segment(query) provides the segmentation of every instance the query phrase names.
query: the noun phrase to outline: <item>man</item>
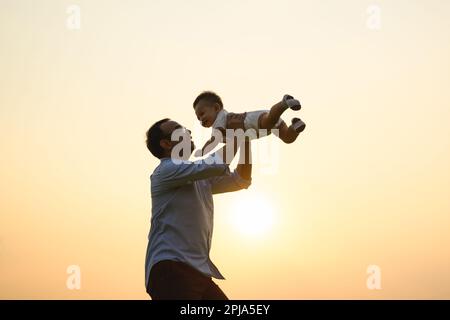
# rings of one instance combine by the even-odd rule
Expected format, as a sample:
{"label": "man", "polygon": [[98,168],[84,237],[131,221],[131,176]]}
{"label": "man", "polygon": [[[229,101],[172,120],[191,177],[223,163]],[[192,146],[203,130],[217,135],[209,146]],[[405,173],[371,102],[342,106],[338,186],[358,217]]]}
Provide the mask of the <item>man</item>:
{"label": "man", "polygon": [[[225,279],[209,257],[213,228],[213,194],[235,191],[249,187],[251,183],[250,143],[247,138],[241,145],[245,151],[245,160],[240,162],[234,172],[230,173],[228,165],[236,154],[237,148],[232,148],[232,157],[220,157],[228,162],[208,164],[212,161],[197,163],[187,162],[195,148],[190,131],[171,119],[164,119],[155,123],[147,132],[147,146],[151,153],[162,161],[151,176],[152,218],[145,264],[146,286],[147,292],[153,300],[168,299],[185,299],[224,300],[228,298],[210,278]],[[184,139],[173,141],[174,134],[181,132],[185,133]],[[243,119],[229,119],[230,123],[243,123]],[[181,143],[185,144],[181,152],[173,152],[175,148],[179,149]],[[225,146],[220,150],[222,154],[227,150]]]}

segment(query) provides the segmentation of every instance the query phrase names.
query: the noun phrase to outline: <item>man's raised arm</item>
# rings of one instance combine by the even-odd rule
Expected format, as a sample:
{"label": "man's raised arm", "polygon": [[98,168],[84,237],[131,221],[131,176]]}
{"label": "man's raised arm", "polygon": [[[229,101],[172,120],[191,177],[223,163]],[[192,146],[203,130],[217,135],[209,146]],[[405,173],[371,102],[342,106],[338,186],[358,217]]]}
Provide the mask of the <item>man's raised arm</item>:
{"label": "man's raised arm", "polygon": [[241,146],[240,156],[240,160],[236,170],[240,177],[244,179],[245,180],[251,181],[252,173],[252,163],[251,144],[250,139],[247,137],[243,138],[245,139],[242,145]]}

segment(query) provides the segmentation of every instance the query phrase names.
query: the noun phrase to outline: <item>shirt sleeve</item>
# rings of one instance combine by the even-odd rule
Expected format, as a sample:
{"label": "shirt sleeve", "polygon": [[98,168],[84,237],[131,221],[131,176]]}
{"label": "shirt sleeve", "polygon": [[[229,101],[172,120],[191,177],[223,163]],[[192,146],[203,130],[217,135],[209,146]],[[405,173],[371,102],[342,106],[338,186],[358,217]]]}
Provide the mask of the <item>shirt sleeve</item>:
{"label": "shirt sleeve", "polygon": [[215,129],[221,128],[226,129],[226,125],[227,113],[223,110],[219,112],[215,121],[212,126]]}
{"label": "shirt sleeve", "polygon": [[251,184],[251,180],[246,180],[241,177],[236,170],[232,173],[228,173],[222,176],[210,178],[209,181],[211,185],[212,194],[217,194],[236,191],[248,188]]}
{"label": "shirt sleeve", "polygon": [[175,163],[168,159],[164,164],[152,177],[152,188],[154,192],[158,192],[188,184],[193,182],[193,181],[206,179],[223,175],[229,174],[229,169],[228,165],[211,161],[203,161],[194,163],[190,162]]}

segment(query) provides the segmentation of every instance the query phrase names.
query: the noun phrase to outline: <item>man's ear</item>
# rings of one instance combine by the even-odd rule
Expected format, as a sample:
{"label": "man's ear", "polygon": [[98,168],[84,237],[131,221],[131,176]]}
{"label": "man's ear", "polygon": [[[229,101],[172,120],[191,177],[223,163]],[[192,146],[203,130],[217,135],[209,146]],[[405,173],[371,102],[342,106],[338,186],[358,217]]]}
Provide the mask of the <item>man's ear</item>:
{"label": "man's ear", "polygon": [[170,141],[166,139],[162,139],[161,141],[160,139],[160,146],[165,150],[170,150],[170,149],[172,146]]}
{"label": "man's ear", "polygon": [[216,102],[215,104],[214,102],[214,107],[216,112],[217,112],[222,109],[221,108],[220,104]]}

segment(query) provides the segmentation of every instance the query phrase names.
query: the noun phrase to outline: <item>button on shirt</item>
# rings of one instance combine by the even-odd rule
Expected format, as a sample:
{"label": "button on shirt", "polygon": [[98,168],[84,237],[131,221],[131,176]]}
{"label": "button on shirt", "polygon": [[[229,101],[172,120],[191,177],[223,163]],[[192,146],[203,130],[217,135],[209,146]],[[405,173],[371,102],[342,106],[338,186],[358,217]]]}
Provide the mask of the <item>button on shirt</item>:
{"label": "button on shirt", "polygon": [[220,193],[235,191],[249,187],[251,182],[240,177],[236,170],[232,174],[226,164],[206,164],[211,162],[205,161],[198,163],[187,162],[181,163],[176,163],[170,158],[164,158],[151,176],[151,187],[152,209],[151,226],[149,235],[145,265],[145,280],[147,286],[152,266],[162,260],[171,260],[183,262],[193,267],[205,275],[220,279],[225,279],[209,258],[213,229],[213,218],[214,208],[212,195]]}

